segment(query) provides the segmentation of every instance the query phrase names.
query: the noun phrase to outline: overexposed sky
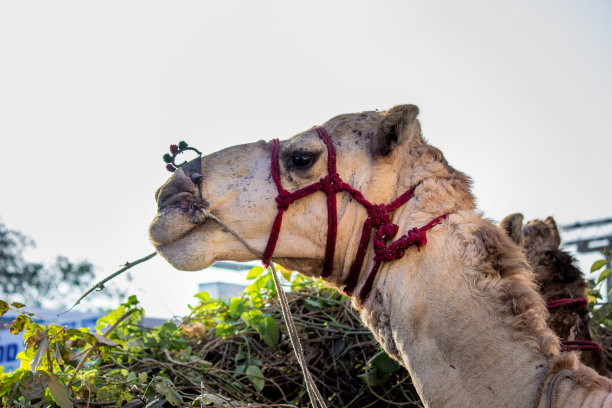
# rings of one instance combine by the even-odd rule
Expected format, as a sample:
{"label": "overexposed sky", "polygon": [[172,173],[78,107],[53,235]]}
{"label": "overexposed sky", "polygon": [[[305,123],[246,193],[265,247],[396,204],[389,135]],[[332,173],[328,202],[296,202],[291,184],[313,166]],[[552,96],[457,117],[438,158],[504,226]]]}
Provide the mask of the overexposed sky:
{"label": "overexposed sky", "polygon": [[[154,191],[169,177],[161,158],[168,145],[184,139],[206,153],[234,144],[290,136],[341,113],[388,108],[405,102],[420,106],[423,131],[428,140],[443,151],[450,164],[472,176],[479,207],[495,221],[518,210],[529,219],[554,215],[560,224],[612,216],[612,193],[609,183],[612,152],[612,5],[609,0],[570,1],[283,1],[165,2],[147,1],[0,2],[0,216],[4,224],[33,238],[39,246],[27,255],[32,260],[50,261],[58,254],[95,263],[100,278],[153,250],[146,233],[155,212]],[[219,274],[177,272],[158,257],[134,269],[132,282],[117,280],[142,299],[149,316],[184,314],[199,282],[227,279]],[[225,272],[233,282],[243,276]]]}

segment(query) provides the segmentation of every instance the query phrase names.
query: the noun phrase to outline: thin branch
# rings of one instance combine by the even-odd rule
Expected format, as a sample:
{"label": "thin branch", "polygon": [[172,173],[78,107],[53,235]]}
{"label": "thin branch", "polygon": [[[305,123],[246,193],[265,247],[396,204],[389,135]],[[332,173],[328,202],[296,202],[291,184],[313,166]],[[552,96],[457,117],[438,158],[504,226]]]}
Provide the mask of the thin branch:
{"label": "thin branch", "polygon": [[133,267],[154,257],[158,253],[154,252],[150,254],[133,262],[126,262],[122,268],[109,276],[102,280],[97,283],[78,299],[71,308],[57,315],[60,316],[70,311],[79,304],[86,297],[95,290],[104,290],[104,284],[129,269]]}

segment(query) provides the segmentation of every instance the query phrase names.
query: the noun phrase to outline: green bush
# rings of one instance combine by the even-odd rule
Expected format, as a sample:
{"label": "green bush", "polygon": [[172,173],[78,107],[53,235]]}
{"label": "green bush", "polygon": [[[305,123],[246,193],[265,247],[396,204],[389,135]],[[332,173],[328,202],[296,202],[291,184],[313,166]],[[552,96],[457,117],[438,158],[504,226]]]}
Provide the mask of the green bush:
{"label": "green bush", "polygon": [[[21,368],[11,373],[0,373],[0,396],[3,406],[37,407],[50,406],[70,407],[95,403],[99,406],[142,406],[151,407],[174,406],[305,406],[309,405],[301,374],[282,321],[271,272],[256,266],[247,275],[253,281],[241,296],[226,300],[210,298],[204,291],[194,296],[199,300],[180,324],[169,322],[152,329],[138,324],[144,313],[134,296],[97,322],[96,333],[85,329],[70,329],[55,325],[41,326],[32,321],[27,313],[21,313],[13,324],[13,332],[25,332],[26,350],[18,355],[22,362]],[[364,328],[343,296],[298,274],[282,271],[290,291],[288,298],[310,369],[331,406],[389,406],[384,400],[420,403],[406,371],[382,352],[368,330]],[[3,302],[0,310],[21,310],[23,304],[8,305]]]}

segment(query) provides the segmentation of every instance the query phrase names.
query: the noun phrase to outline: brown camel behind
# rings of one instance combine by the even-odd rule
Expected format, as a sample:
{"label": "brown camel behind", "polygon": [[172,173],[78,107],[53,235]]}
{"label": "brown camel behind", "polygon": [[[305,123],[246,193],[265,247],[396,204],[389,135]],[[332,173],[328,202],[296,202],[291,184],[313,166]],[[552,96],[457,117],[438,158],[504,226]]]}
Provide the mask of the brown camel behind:
{"label": "brown camel behind", "polygon": [[[517,244],[523,248],[527,258],[533,269],[543,297],[547,303],[564,299],[576,299],[585,298],[588,285],[581,272],[575,265],[575,259],[567,252],[560,249],[561,238],[556,223],[552,217],[548,217],[544,220],[532,220],[523,225],[523,215],[517,213],[508,216],[499,224]],[[578,302],[551,308],[548,323],[562,341],[572,341],[577,340],[594,341],[590,329],[590,312],[587,302]],[[612,371],[612,367],[599,350],[579,350],[582,362],[591,367],[603,375],[609,376]]]}

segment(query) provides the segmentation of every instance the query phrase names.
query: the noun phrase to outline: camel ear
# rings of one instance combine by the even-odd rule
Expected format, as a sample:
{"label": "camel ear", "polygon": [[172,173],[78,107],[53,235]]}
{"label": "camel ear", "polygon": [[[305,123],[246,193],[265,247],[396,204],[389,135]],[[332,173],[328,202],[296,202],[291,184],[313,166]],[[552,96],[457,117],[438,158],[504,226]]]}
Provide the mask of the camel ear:
{"label": "camel ear", "polygon": [[506,233],[517,245],[522,246],[524,242],[523,229],[523,215],[519,213],[515,213],[505,217],[500,223],[499,225]]}
{"label": "camel ear", "polygon": [[421,137],[419,124],[417,118],[419,111],[417,106],[413,105],[398,105],[385,112],[380,113],[384,116],[375,136],[373,150],[375,155],[382,156],[386,156],[397,146],[416,137]]}
{"label": "camel ear", "polygon": [[551,238],[553,243],[556,247],[560,246],[561,242],[561,238],[560,235],[559,230],[555,221],[552,217],[548,216],[544,221],[544,223],[550,227],[551,231]]}

